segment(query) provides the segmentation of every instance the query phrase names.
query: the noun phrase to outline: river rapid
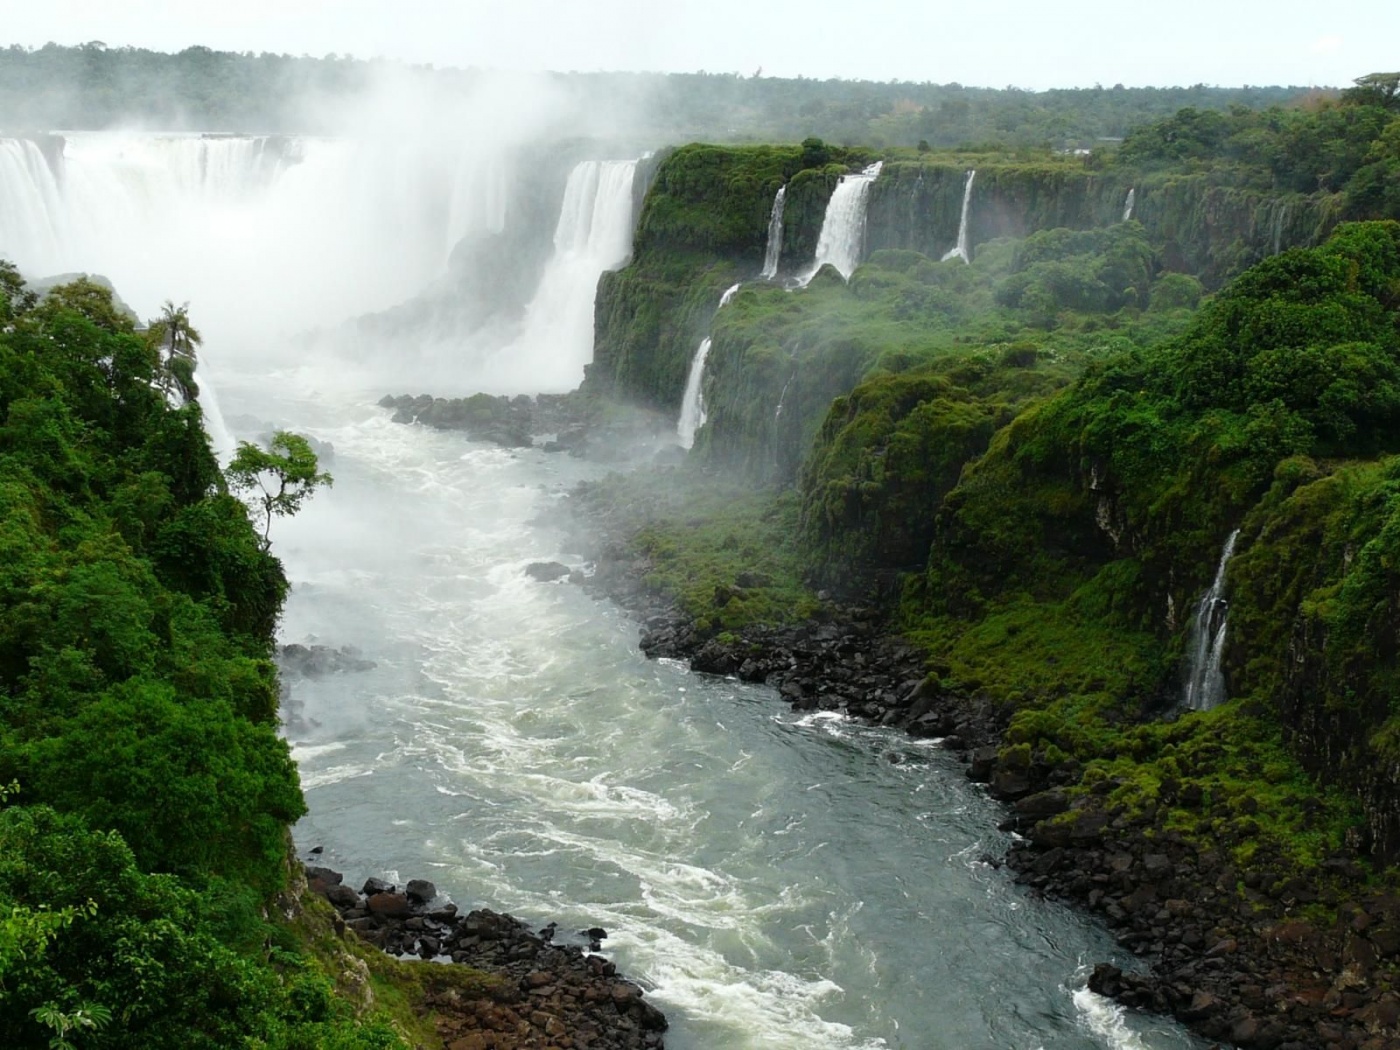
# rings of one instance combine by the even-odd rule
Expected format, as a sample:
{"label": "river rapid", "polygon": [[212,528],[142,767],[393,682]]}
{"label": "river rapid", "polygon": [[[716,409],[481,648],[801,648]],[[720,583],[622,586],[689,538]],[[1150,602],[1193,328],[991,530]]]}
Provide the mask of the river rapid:
{"label": "river rapid", "polygon": [[668,1015],[670,1048],[950,1048],[1181,1050],[1201,1045],[1162,1019],[1129,1016],[1083,988],[1085,964],[1121,958],[1108,934],[1065,908],[1035,900],[982,858],[1004,850],[1000,807],[967,781],[958,762],[931,743],[821,715],[797,715],[766,688],[695,674],[672,661],[648,662],[637,649],[638,627],[622,611],[567,584],[538,584],[522,573],[531,560],[580,561],[560,533],[537,519],[571,487],[602,468],[537,450],[509,451],[390,420],[371,390],[332,389],[310,368],[280,373],[217,371],[223,415],[236,437],[253,437],[273,426],[293,427],[333,446],[334,489],[318,494],[297,518],[274,523],[274,547],[294,585],[282,625],[282,641],[356,647],[375,670],[293,682],[289,734],[311,812],[295,830],[298,845],[357,882],[370,875],[429,878],[463,908],[486,906],[573,931],[600,924],[610,932],[604,948]]}

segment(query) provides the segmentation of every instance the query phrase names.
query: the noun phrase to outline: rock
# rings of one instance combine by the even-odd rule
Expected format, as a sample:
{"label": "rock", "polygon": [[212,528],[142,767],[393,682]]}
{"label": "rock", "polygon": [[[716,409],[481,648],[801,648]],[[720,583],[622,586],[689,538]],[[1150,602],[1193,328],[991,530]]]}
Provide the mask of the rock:
{"label": "rock", "polygon": [[568,566],[558,562],[533,562],[525,568],[524,573],[531,578],[540,582],[553,582],[562,578],[568,577],[571,571]]}
{"label": "rock", "polygon": [[390,892],[380,892],[369,896],[367,902],[367,907],[372,914],[391,918],[407,917],[413,911],[407,895]]}
{"label": "rock", "polygon": [[354,890],[347,886],[341,885],[335,885],[328,888],[324,895],[331,904],[337,908],[343,910],[354,908],[360,904],[361,898]]}
{"label": "rock", "polygon": [[361,889],[361,893],[368,897],[376,894],[385,893],[391,893],[396,889],[395,885],[384,880],[374,877],[367,879]]}
{"label": "rock", "polygon": [[421,904],[432,901],[438,894],[435,885],[430,881],[418,879],[412,879],[406,884],[405,893],[410,901]]}
{"label": "rock", "polygon": [[340,885],[344,879],[342,874],[326,867],[314,866],[306,866],[304,870],[308,881],[320,880],[330,886]]}

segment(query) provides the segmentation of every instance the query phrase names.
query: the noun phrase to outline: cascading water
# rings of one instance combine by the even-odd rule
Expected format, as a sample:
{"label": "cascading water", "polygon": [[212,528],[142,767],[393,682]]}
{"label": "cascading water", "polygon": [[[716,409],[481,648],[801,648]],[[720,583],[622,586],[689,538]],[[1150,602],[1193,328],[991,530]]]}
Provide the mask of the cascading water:
{"label": "cascading water", "polygon": [[959,258],[970,265],[969,227],[969,215],[976,170],[968,170],[965,180],[957,241],[956,246],[943,256],[943,261]]}
{"label": "cascading water", "polygon": [[1126,222],[1131,220],[1135,202],[1135,188],[1130,187],[1125,200],[1125,204],[1121,221]]}
{"label": "cascading water", "polygon": [[703,373],[712,344],[712,339],[707,335],[699,345],[691,363],[677,427],[678,441],[681,447],[688,450],[693,447],[696,433],[706,420],[706,414],[702,389]]}
{"label": "cascading water", "polygon": [[829,264],[836,268],[843,278],[848,279],[863,257],[869,191],[882,169],[882,162],[876,162],[860,172],[843,176],[836,186],[828,203],[818,241],[814,263],[798,280],[798,284],[805,287],[822,267]]}
{"label": "cascading water", "polygon": [[785,204],[786,184],[777,190],[772,208],[768,229],[764,263],[761,275],[762,279],[771,280],[777,276],[782,251],[783,221]]}
{"label": "cascading water", "polygon": [[1274,205],[1274,212],[1272,222],[1272,253],[1276,255],[1282,251],[1283,235],[1289,212],[1288,203],[1280,202]]}
{"label": "cascading water", "polygon": [[[0,251],[30,277],[78,271],[104,274],[142,317],[152,316],[164,299],[189,300],[201,326],[269,338],[268,317],[292,328],[331,323],[400,302],[423,289],[445,266],[443,219],[447,206],[436,147],[389,149],[376,142],[309,138],[84,132],[63,135],[60,155],[49,159],[31,139],[0,138]],[[258,310],[222,293],[232,279],[259,288]]]}
{"label": "cascading water", "polygon": [[624,264],[630,254],[633,225],[633,186],[637,161],[582,161],[570,172],[554,237],[554,251],[535,294],[527,309],[522,333],[510,345],[488,358],[479,377],[481,388],[496,391],[568,392],[579,384],[593,353],[593,310],[600,275]]}
{"label": "cascading water", "polygon": [[1193,618],[1188,639],[1188,661],[1183,703],[1190,710],[1209,710],[1225,700],[1225,685],[1222,667],[1222,661],[1228,621],[1228,603],[1225,598],[1226,571],[1239,534],[1238,528],[1230,534],[1224,546],[1215,576],[1210,587],[1199,600]]}
{"label": "cascading water", "polygon": [[[693,447],[695,436],[700,427],[704,425],[707,417],[703,394],[703,376],[706,363],[712,344],[712,339],[708,336],[701,341],[692,360],[682,401],[682,407],[677,426],[678,443],[687,450]],[[736,282],[724,292],[719,303],[719,310],[727,306],[742,285]]]}

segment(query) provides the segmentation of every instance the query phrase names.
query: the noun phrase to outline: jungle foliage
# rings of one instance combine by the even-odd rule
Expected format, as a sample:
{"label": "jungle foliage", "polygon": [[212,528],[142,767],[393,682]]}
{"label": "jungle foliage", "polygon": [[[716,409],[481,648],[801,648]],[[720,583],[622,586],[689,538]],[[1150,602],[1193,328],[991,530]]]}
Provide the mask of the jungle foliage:
{"label": "jungle foliage", "polygon": [[169,327],[140,332],[103,287],[84,281],[56,288],[39,302],[8,263],[0,262],[0,785],[0,902],[0,1042],[9,1047],[388,1047],[402,1045],[390,1028],[356,1020],[324,975],[263,917],[263,906],[288,883],[288,825],[305,811],[294,765],[276,727],[277,690],[272,633],[288,586],[281,568],[254,532],[245,505],[231,494],[208,444],[198,404],[170,380]]}

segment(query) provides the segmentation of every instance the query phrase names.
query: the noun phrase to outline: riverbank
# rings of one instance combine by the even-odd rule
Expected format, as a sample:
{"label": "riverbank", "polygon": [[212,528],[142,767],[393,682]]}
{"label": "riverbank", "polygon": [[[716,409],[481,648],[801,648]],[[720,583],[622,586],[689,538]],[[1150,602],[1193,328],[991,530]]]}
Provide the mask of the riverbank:
{"label": "riverbank", "polygon": [[[665,583],[667,571],[638,539],[638,521],[654,527],[653,509],[597,497],[597,490],[583,490],[571,501],[579,547],[592,560],[592,570],[572,577],[596,596],[619,603],[642,623],[641,647],[649,656],[685,659],[694,670],[766,683],[797,710],[825,710],[939,740],[966,760],[968,774],[1008,807],[1005,826],[1024,836],[1004,860],[1031,892],[1070,903],[1102,919],[1123,946],[1148,961],[1150,974],[1125,974],[1106,964],[1095,969],[1089,987],[1130,1007],[1172,1015],[1202,1036],[1244,1048],[1381,1050],[1400,1041],[1400,996],[1396,993],[1400,942],[1400,902],[1366,866],[1359,841],[1309,870],[1263,841],[1208,842],[1168,823],[1166,806],[1129,807],[1114,800],[1123,782],[1108,778],[1087,784],[1079,761],[1011,745],[1005,734],[1015,709],[976,689],[948,688],[915,646],[895,634],[876,608],[821,600],[789,624],[724,626],[687,610]],[[1192,796],[1194,786],[1162,784],[1173,801],[1208,815],[1224,801]],[[764,585],[760,574],[720,586],[747,600]],[[712,604],[723,607],[731,596],[717,590]]]}
{"label": "riverbank", "polygon": [[[397,958],[452,964],[419,971],[396,970],[397,985],[414,987],[416,994],[408,1007],[449,1050],[664,1050],[665,1016],[645,999],[642,988],[619,975],[615,964],[597,953],[608,933],[600,927],[568,932],[551,924],[537,931],[513,916],[482,908],[463,913],[427,880],[410,880],[402,887],[378,878],[368,878],[359,891],[345,883],[342,873],[310,863],[304,869],[306,893],[326,900],[334,910],[330,925],[342,943],[349,937]],[[370,987],[367,967],[355,983],[362,993]],[[352,975],[360,968],[353,965],[334,967]]]}

